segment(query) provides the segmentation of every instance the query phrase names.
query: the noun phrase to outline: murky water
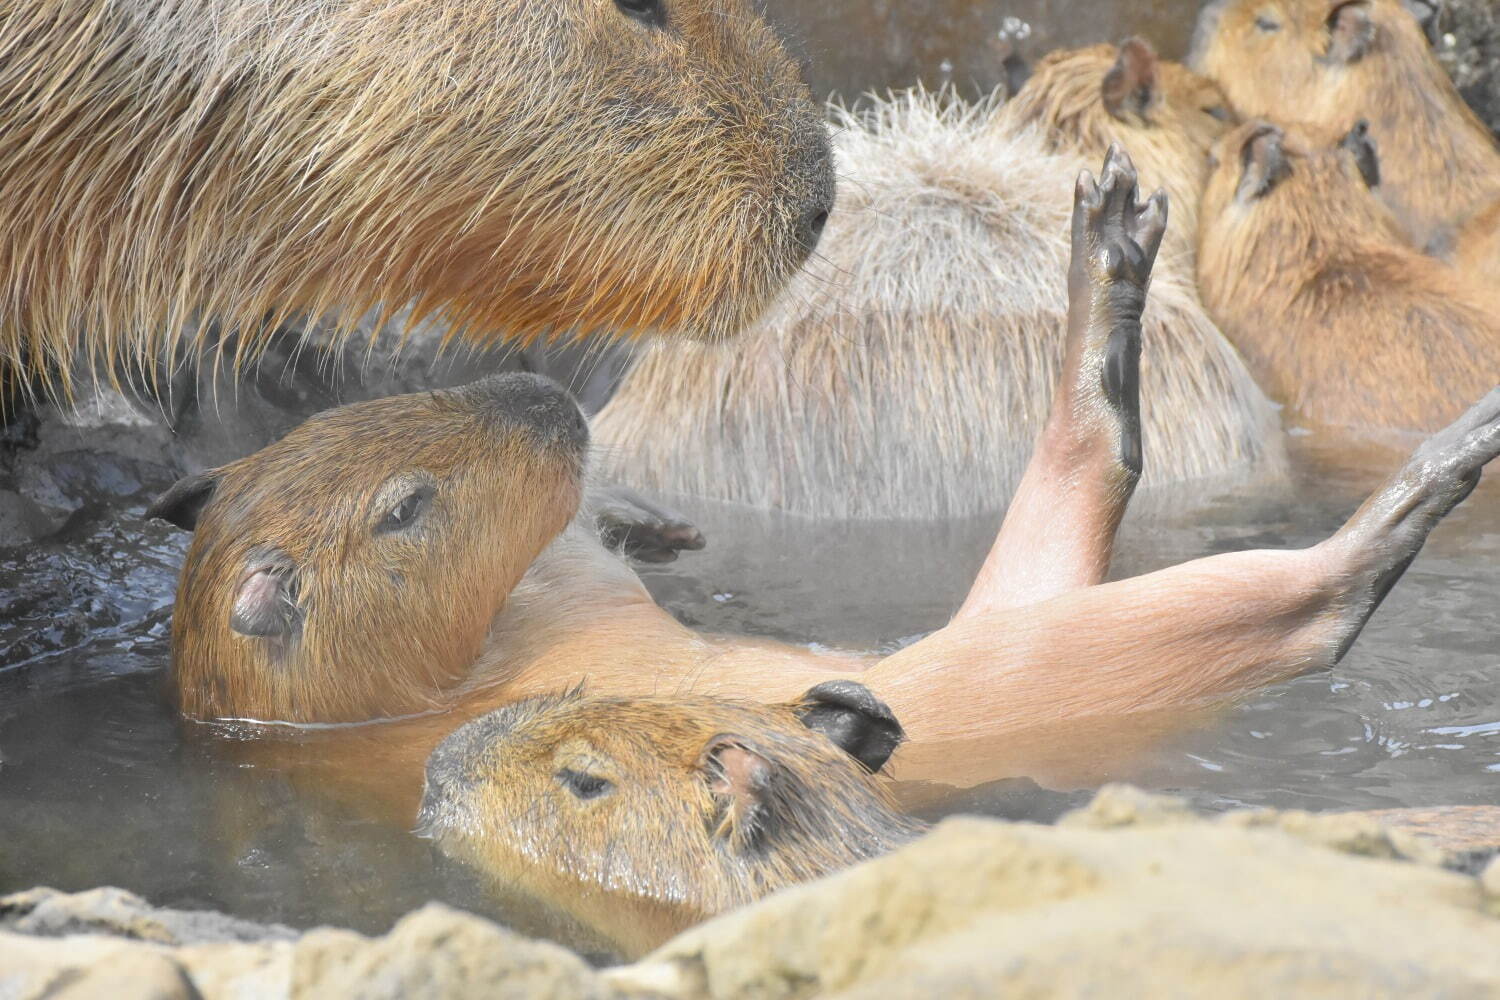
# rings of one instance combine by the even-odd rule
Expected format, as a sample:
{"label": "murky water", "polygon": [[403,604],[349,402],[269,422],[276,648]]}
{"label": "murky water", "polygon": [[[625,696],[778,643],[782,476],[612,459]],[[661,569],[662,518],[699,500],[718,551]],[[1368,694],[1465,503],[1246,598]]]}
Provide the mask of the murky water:
{"label": "murky water", "polygon": [[[225,736],[177,721],[158,694],[182,535],[138,520],[145,498],[137,483],[122,482],[76,513],[60,537],[26,550],[0,549],[0,893],[43,883],[65,889],[121,884],[163,905],[210,908],[301,926],[327,922],[375,932],[426,898],[442,898],[483,912],[486,902],[409,834],[299,795],[275,769],[234,763],[215,743]],[[1340,666],[1266,689],[1110,776],[1185,794],[1207,810],[1250,804],[1327,809],[1500,802],[1500,475],[1495,475],[1437,534]],[[701,629],[887,649],[941,625],[960,599],[994,532],[992,520],[943,524],[826,524],[686,503],[711,540],[710,550],[645,573],[654,592],[678,617]],[[1046,0],[984,5],[961,0],[768,1],[805,57],[816,89],[849,94],[916,81],[986,90],[1004,79],[1006,54],[1146,34],[1167,56],[1182,52],[1196,1],[1066,5],[1073,17]],[[1116,575],[1129,575],[1207,553],[1247,547],[1305,545],[1331,532],[1375,479],[1374,473],[1336,473],[1308,459],[1295,497],[1210,491],[1148,502],[1124,525]],[[1045,820],[1087,795],[1007,782],[951,797],[945,808]]]}
{"label": "murky water", "polygon": [[[376,932],[413,906],[433,896],[484,911],[484,899],[435,860],[426,842],[299,794],[275,769],[234,764],[214,749],[218,735],[175,719],[158,694],[181,537],[161,525],[139,523],[137,506],[85,518],[61,539],[0,560],[0,839],[0,892],[43,883],[69,889],[117,883],[163,904],[212,908],[303,926],[327,921]],[[1207,810],[1250,804],[1326,809],[1500,801],[1500,477],[1494,477],[1443,525],[1342,664],[1265,690],[1112,777],[1186,794]],[[948,524],[822,524],[726,508],[687,506],[711,538],[710,550],[646,572],[653,590],[680,618],[702,628],[873,648],[894,646],[941,624],[960,598],[993,533],[988,519]],[[1123,527],[1117,575],[1127,575],[1210,552],[1309,543],[1332,531],[1374,478],[1306,468],[1297,498],[1225,494],[1147,502]],[[1042,791],[1024,782],[1007,782],[963,794],[944,808],[1046,820],[1087,794]]]}

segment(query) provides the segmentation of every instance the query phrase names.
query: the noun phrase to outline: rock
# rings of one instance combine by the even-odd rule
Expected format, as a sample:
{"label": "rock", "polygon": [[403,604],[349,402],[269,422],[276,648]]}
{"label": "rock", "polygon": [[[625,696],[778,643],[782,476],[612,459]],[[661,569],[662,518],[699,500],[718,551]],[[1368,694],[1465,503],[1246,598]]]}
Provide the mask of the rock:
{"label": "rock", "polygon": [[1437,7],[1428,23],[1428,32],[1438,58],[1450,74],[1463,97],[1490,128],[1500,134],[1500,6],[1493,0],[1428,0]]}
{"label": "rock", "polygon": [[62,519],[50,515],[39,505],[29,498],[9,489],[0,489],[0,546],[9,546],[25,544],[48,536],[61,526]]}
{"label": "rock", "polygon": [[98,934],[171,945],[223,942],[251,942],[296,939],[297,931],[281,925],[263,925],[213,912],[155,908],[134,894],[121,889],[108,887],[70,894],[42,887],[0,898],[0,930],[38,936],[53,937],[82,934]]}
{"label": "rock", "polygon": [[798,887],[685,933],[636,965],[607,973],[613,983],[669,990],[675,997],[842,998],[898,996],[1210,996],[1221,997],[1356,996],[1367,997],[1476,996],[1500,993],[1500,922],[1484,914],[1476,879],[1421,866],[1350,856],[1307,843],[1279,829],[1184,819],[1101,829],[1076,820],[1058,829],[962,818],[944,822],[933,833],[903,850],[814,884]]}

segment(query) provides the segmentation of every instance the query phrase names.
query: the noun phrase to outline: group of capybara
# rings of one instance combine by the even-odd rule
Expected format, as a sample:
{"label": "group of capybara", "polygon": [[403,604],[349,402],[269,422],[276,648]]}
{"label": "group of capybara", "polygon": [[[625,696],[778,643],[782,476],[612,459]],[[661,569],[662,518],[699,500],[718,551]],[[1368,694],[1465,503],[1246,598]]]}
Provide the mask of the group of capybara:
{"label": "group of capybara", "polygon": [[[287,317],[415,306],[469,339],[572,333],[664,336],[644,348],[592,428],[564,390],[521,373],[329,410],[247,458],[185,477],[149,510],[192,533],[174,611],[169,689],[186,718],[275,721],[303,728],[226,749],[285,768],[298,782],[420,831],[504,892],[547,900],[621,952],[638,952],[705,916],[890,849],[920,833],[880,774],[894,754],[903,777],[963,786],[1008,775],[1079,777],[1080,747],[1131,720],[1180,715],[1340,659],[1438,521],[1473,489],[1500,440],[1500,150],[1462,102],[1399,0],[1214,0],[1202,10],[1188,70],[1139,40],[1048,55],[1015,96],[975,107],[921,92],[834,114],[833,141],[793,66],[747,0],[489,0],[471,4],[268,0],[0,0],[1,365],[64,390],[79,366],[153,373],[228,344],[251,362],[260,332]],[[599,529],[598,479],[844,518],[1006,512],[989,555],[949,625],[887,656],[695,633],[661,608]],[[1107,583],[1116,529],[1137,486],[1284,473],[1284,424],[1340,435],[1437,432],[1330,538],[1308,549],[1231,552]],[[610,508],[611,537],[659,551],[699,544],[695,531],[643,500]]]}

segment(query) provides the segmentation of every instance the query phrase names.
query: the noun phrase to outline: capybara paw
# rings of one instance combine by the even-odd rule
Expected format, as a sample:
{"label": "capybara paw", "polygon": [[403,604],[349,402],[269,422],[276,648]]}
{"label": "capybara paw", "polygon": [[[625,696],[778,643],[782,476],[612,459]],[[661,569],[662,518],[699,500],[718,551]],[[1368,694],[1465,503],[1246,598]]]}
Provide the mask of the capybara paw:
{"label": "capybara paw", "polygon": [[635,491],[623,486],[611,486],[597,489],[591,493],[590,501],[601,540],[605,545],[641,562],[662,563],[674,561],[680,551],[696,551],[705,547],[705,539],[700,530],[679,513],[651,502]]}
{"label": "capybara paw", "polygon": [[1145,203],[1139,201],[1136,171],[1128,155],[1117,142],[1110,147],[1098,182],[1086,169],[1078,178],[1072,222],[1072,264],[1076,274],[1096,287],[1114,287],[1125,283],[1144,292],[1167,224],[1168,200],[1165,190],[1158,189]]}
{"label": "capybara paw", "polygon": [[1496,387],[1449,426],[1433,435],[1419,446],[1403,470],[1401,478],[1419,487],[1425,495],[1443,504],[1442,514],[1462,500],[1477,484],[1484,466],[1500,455],[1500,387]]}

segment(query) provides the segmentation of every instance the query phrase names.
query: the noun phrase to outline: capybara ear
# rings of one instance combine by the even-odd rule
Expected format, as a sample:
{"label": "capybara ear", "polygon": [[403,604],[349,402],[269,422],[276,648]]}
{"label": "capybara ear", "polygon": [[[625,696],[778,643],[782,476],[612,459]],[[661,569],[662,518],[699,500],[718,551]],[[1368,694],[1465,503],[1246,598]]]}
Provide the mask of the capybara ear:
{"label": "capybara ear", "polygon": [[904,731],[887,705],[880,701],[863,685],[851,680],[834,680],[817,685],[805,693],[796,711],[799,717],[808,728],[822,733],[873,772],[878,772],[903,740]]}
{"label": "capybara ear", "polygon": [[1101,95],[1106,110],[1115,118],[1122,119],[1128,114],[1144,116],[1156,93],[1158,56],[1151,44],[1139,37],[1132,37],[1120,45],[1115,63],[1106,74],[1101,85]]}
{"label": "capybara ear", "polygon": [[1237,192],[1239,199],[1247,201],[1256,199],[1268,194],[1279,182],[1291,175],[1291,167],[1285,151],[1285,136],[1281,129],[1268,123],[1261,123],[1248,134],[1241,151],[1242,173]]}
{"label": "capybara ear", "polygon": [[215,470],[209,470],[184,477],[178,481],[147,508],[145,516],[149,519],[158,519],[166,521],[186,531],[193,531],[203,508],[211,498],[219,482],[219,473]]}
{"label": "capybara ear", "polygon": [[1372,189],[1376,188],[1381,184],[1378,150],[1370,134],[1368,120],[1361,119],[1341,140],[1339,146],[1352,154],[1359,171],[1367,186]]}
{"label": "capybara ear", "polygon": [[236,589],[230,613],[229,625],[236,633],[253,638],[288,638],[301,627],[301,610],[297,602],[294,575],[294,563],[282,553],[257,553],[251,560]]}
{"label": "capybara ear", "polygon": [[1336,7],[1330,15],[1327,22],[1330,38],[1326,59],[1333,63],[1353,63],[1367,55],[1374,46],[1376,27],[1371,17],[1368,2],[1364,0],[1353,0]]}
{"label": "capybara ear", "polygon": [[707,743],[699,758],[699,766],[712,793],[727,800],[728,806],[715,832],[716,836],[725,837],[744,847],[754,843],[763,826],[766,801],[772,784],[773,766],[766,758],[756,751],[742,738],[733,734],[719,734]]}

